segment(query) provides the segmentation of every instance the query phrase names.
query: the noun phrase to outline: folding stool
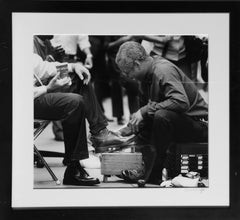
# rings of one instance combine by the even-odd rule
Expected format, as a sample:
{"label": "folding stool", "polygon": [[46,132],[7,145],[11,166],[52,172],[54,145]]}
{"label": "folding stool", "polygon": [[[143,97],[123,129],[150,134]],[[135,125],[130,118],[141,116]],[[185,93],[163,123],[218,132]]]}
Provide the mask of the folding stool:
{"label": "folding stool", "polygon": [[[34,153],[36,154],[37,160],[36,158],[37,167],[41,167],[45,166],[45,167],[53,179],[56,183],[58,185],[61,183],[54,173],[47,163],[43,157],[43,156],[50,157],[64,157],[64,154],[62,153],[47,151],[39,151],[34,143]],[[52,121],[44,120],[40,120],[34,119],[34,139],[35,141],[38,137],[44,130],[49,124]]]}

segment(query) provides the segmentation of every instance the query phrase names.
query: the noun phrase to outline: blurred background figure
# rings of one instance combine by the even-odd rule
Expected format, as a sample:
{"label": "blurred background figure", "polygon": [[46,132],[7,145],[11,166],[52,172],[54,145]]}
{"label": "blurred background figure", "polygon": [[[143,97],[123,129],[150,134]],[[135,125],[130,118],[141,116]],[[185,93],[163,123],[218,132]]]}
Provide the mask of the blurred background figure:
{"label": "blurred background figure", "polygon": [[106,36],[105,40],[106,50],[106,59],[107,71],[110,77],[111,93],[112,105],[113,117],[117,117],[117,124],[121,125],[125,124],[123,106],[123,89],[124,87],[128,98],[128,104],[130,115],[137,111],[139,107],[138,88],[138,82],[134,80],[129,79],[123,75],[117,66],[115,62],[116,55],[121,44],[127,41],[134,40],[136,39],[132,36]]}
{"label": "blurred background figure", "polygon": [[65,52],[63,48],[61,46],[53,47],[50,40],[53,38],[53,35],[35,35],[33,38],[33,47],[34,53],[38,54],[44,60],[51,62],[61,59]]}
{"label": "blurred background figure", "polygon": [[[59,47],[63,48],[64,52],[61,57],[58,57],[56,61],[72,63],[79,62],[83,63],[86,68],[90,69],[93,67],[93,63],[92,58],[93,58],[90,47],[91,47],[91,44],[90,44],[88,35],[54,35],[52,40],[51,41],[52,46],[55,47]],[[55,136],[55,139],[61,141],[63,140],[63,131],[62,126],[60,121],[54,121],[53,124],[53,132]]]}
{"label": "blurred background figure", "polygon": [[[188,60],[186,56],[186,50],[184,42],[184,37],[179,35],[148,35],[144,36],[136,36],[141,39],[152,43],[151,47],[152,48],[148,49],[150,56],[157,55],[161,56],[169,60],[177,66],[190,78],[191,78],[191,64]],[[146,46],[146,41],[145,44]],[[144,42],[143,45],[144,47]]]}
{"label": "blurred background figure", "polygon": [[135,36],[135,38],[142,39],[142,44],[146,50],[150,55],[158,55],[163,57],[167,59],[173,63],[177,66],[193,81],[197,84],[205,84],[208,80],[208,70],[207,66],[208,54],[208,41],[207,36],[199,36],[191,35],[187,36],[175,35],[147,35],[145,36]]}
{"label": "blurred background figure", "polygon": [[[103,104],[105,98],[109,97],[110,91],[110,79],[106,66],[106,55],[105,40],[105,36],[97,35],[94,36],[90,34],[89,39],[91,46],[91,51],[93,55],[93,67],[91,70],[92,79],[94,86],[96,96],[103,112],[105,112],[105,110]],[[113,118],[107,118],[108,122],[114,122]]]}
{"label": "blurred background figure", "polygon": [[207,89],[208,77],[208,37],[205,35],[190,35],[188,36],[184,36],[186,51],[187,58],[191,64],[192,74],[192,78],[191,78],[199,88]]}
{"label": "blurred background figure", "polygon": [[54,35],[53,40],[52,38],[51,42],[54,47],[59,46],[60,46],[64,49],[65,53],[61,58],[62,59],[57,61],[66,62],[81,62],[89,69],[91,69],[93,65],[91,49],[91,44],[90,44],[88,35]]}

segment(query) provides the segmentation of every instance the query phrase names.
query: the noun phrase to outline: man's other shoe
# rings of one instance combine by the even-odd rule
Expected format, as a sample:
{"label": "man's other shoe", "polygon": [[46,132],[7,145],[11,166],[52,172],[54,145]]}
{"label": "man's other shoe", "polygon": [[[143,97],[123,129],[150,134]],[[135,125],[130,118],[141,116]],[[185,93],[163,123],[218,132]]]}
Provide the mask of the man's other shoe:
{"label": "man's other shoe", "polygon": [[124,170],[121,172],[121,176],[126,182],[131,183],[136,183],[138,180],[143,178],[144,176],[144,170]]}
{"label": "man's other shoe", "polygon": [[74,162],[67,166],[67,167],[64,174],[63,184],[65,185],[69,185],[86,186],[92,186],[100,183],[99,179],[97,178],[90,177],[89,175],[83,167],[82,168],[79,162]]}

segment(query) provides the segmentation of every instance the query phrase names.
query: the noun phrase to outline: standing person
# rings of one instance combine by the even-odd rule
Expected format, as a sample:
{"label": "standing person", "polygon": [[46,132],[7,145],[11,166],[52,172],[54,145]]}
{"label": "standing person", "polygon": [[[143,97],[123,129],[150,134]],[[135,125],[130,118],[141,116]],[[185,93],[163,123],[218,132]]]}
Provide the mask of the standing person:
{"label": "standing person", "polygon": [[150,55],[152,56],[156,55],[161,56],[166,59],[170,61],[180,68],[190,79],[195,80],[196,70],[192,67],[191,63],[187,57],[186,51],[185,40],[184,36],[178,35],[145,35],[143,36],[133,36],[136,38],[148,41],[153,43],[153,46],[151,52],[150,50]]}
{"label": "standing person", "polygon": [[[129,123],[129,125],[134,133],[138,132],[138,139],[147,141],[155,146],[157,153],[156,161],[149,180],[158,184],[161,180],[162,171],[167,149],[171,143],[178,142],[191,141],[195,142],[200,141],[207,141],[208,137],[208,125],[206,121],[208,114],[208,106],[198,91],[194,83],[175,65],[169,61],[159,56],[148,56],[144,48],[139,43],[130,41],[125,43],[120,46],[118,53],[116,57],[116,62],[119,68],[130,78],[134,78],[140,81],[142,94],[146,101],[144,105],[139,110],[133,114],[132,118]],[[125,172],[125,178],[131,178],[131,172]]]}
{"label": "standing person", "polygon": [[[91,46],[91,51],[93,55],[93,67],[91,70],[92,77],[92,81],[94,85],[95,95],[96,93],[97,98],[103,112],[105,112],[104,105],[103,107],[103,102],[104,98],[108,96],[110,93],[110,82],[109,84],[110,78],[108,72],[107,74],[106,65],[106,57],[105,40],[105,36],[93,35],[89,35],[89,39]],[[111,118],[107,118],[108,122],[112,122],[115,121]]]}
{"label": "standing person", "polygon": [[[89,157],[88,152],[86,136],[85,117],[85,110],[83,98],[77,94],[61,92],[69,87],[71,80],[68,76],[62,78],[58,72],[57,74],[57,67],[62,63],[43,61],[39,55],[33,53],[34,89],[34,117],[36,118],[48,120],[62,120],[64,135],[65,154],[67,154],[68,162],[64,175],[63,184],[66,185],[84,185],[88,186],[95,185],[100,183],[98,179],[90,177],[83,167],[80,165],[79,161]],[[67,64],[69,72],[75,71],[83,81],[84,84],[88,84],[90,79],[89,71],[79,64],[71,65]],[[47,78],[51,78],[47,83],[43,84]]]}
{"label": "standing person", "polygon": [[[52,41],[51,39],[51,44],[54,46],[60,46],[64,49],[65,53],[63,57],[58,61],[67,62],[75,62],[79,61],[83,63],[86,68],[91,69],[93,66],[93,56],[91,52],[91,44],[90,44],[88,35],[54,35]],[[85,55],[85,60],[81,60],[77,53],[78,51],[78,47]]]}
{"label": "standing person", "polygon": [[139,107],[138,92],[138,84],[136,81],[128,79],[122,75],[120,70],[116,64],[115,60],[117,52],[121,44],[132,39],[132,36],[128,35],[130,36],[110,36],[106,37],[106,46],[108,62],[107,63],[108,70],[111,80],[111,94],[112,100],[113,116],[117,118],[117,122],[120,126],[124,124],[123,114],[124,116],[123,107],[123,99],[122,88],[123,86],[126,90],[128,97],[128,103],[130,114],[130,115],[136,111]]}
{"label": "standing person", "polygon": [[[54,46],[63,48],[64,52],[63,54],[62,52],[62,56],[57,57],[56,61],[73,63],[77,62],[81,62],[82,63],[89,69],[91,69],[93,65],[92,56],[91,50],[90,49],[91,45],[89,41],[88,35],[54,35],[50,42]],[[63,133],[62,126],[60,121],[57,121],[53,122],[53,131],[56,140],[63,140]],[[78,56],[79,54],[78,53],[79,49],[85,56],[85,60],[83,60]]]}

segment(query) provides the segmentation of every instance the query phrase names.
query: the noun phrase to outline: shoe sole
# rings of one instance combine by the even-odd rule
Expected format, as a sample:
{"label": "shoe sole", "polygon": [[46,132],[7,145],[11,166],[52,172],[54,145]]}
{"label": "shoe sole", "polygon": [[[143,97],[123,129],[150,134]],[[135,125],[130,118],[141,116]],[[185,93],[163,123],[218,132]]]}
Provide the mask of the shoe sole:
{"label": "shoe sole", "polygon": [[118,144],[114,145],[116,144],[113,145],[103,146],[96,148],[95,147],[95,152],[98,153],[105,153],[103,152],[107,153],[107,152],[109,153],[117,151],[130,147],[130,144],[134,142],[137,137],[138,136],[135,136],[129,139],[125,142],[117,145]]}
{"label": "shoe sole", "polygon": [[99,144],[99,142],[94,140],[91,140],[93,147],[96,148],[111,147],[111,146],[120,145],[124,143],[124,139],[123,141],[116,140],[118,141],[112,142],[107,142]]}

